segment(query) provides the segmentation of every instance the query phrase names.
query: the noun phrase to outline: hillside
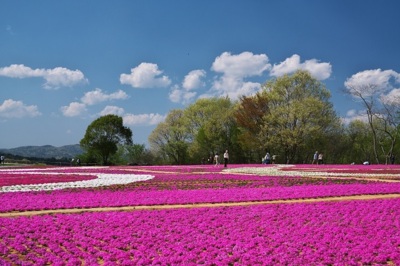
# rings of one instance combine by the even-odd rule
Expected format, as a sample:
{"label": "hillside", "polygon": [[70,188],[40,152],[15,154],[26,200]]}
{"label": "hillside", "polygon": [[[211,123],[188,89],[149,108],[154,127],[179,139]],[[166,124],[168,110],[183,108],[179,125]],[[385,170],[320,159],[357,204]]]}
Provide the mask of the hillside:
{"label": "hillside", "polygon": [[54,158],[58,159],[63,158],[73,158],[83,153],[83,151],[78,143],[74,145],[67,145],[59,147],[55,147],[50,145],[38,146],[24,146],[15,148],[7,149],[0,149],[0,153],[16,155],[24,157],[48,158]]}

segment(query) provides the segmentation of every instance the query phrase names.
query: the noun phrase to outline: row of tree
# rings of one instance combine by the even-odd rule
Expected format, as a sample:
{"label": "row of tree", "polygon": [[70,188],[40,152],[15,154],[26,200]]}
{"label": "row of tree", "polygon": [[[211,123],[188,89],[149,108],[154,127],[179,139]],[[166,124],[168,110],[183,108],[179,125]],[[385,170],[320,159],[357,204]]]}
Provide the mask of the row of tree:
{"label": "row of tree", "polygon": [[291,75],[286,75],[267,82],[257,94],[250,96],[243,96],[237,101],[232,101],[228,98],[208,98],[200,99],[186,108],[171,110],[164,121],[155,128],[149,137],[150,149],[138,144],[132,144],[132,131],[122,125],[122,118],[114,115],[108,115],[95,120],[88,128],[80,144],[86,151],[85,155],[87,160],[100,160],[104,163],[171,164],[195,164],[211,162],[215,154],[229,150],[231,163],[261,163],[261,158],[268,152],[276,156],[276,163],[311,163],[314,151],[323,153],[325,163],[361,163],[366,160],[375,163],[386,163],[389,156],[398,150],[397,139],[399,128],[395,122],[398,115],[395,109],[376,110],[369,105],[369,101],[362,97],[361,90],[354,90],[360,94],[351,93],[360,98],[367,108],[368,122],[357,120],[345,126],[337,115],[330,100],[330,93],[321,82],[313,78],[308,72],[299,71]]}

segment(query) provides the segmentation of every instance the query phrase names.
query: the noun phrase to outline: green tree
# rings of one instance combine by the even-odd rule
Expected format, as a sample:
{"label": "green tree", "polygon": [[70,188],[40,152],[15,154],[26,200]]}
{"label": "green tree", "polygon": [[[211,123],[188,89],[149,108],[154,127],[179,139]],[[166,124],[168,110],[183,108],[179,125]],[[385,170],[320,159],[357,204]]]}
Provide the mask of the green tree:
{"label": "green tree", "polygon": [[188,157],[187,152],[189,144],[188,141],[188,135],[184,126],[183,111],[176,109],[170,112],[164,122],[159,123],[149,136],[149,142],[154,154],[155,153],[163,157],[166,162],[174,164],[183,164],[188,162]]}
{"label": "green tree", "polygon": [[132,144],[132,131],[127,127],[123,126],[123,121],[122,117],[115,115],[110,114],[105,116],[100,117],[95,120],[89,125],[83,138],[80,142],[81,147],[90,154],[93,154],[101,158],[103,164],[106,165],[109,163],[109,159],[111,155],[115,154],[118,150],[118,144]]}
{"label": "green tree", "polygon": [[375,159],[375,155],[373,147],[371,144],[374,137],[370,129],[370,125],[367,123],[360,120],[355,120],[350,122],[346,129],[346,134],[349,139],[349,148],[347,152],[348,156],[352,162],[359,163],[366,161],[372,161]]}
{"label": "green tree", "polygon": [[214,98],[200,99],[184,110],[185,125],[191,141],[191,145],[189,151],[192,159],[196,162],[200,162],[203,158],[212,156],[216,153],[223,153],[226,149],[230,150],[230,162],[238,161],[237,160],[241,153],[240,148],[237,144],[237,125],[233,116],[234,108],[234,103],[227,97],[225,98]]}
{"label": "green tree", "polygon": [[307,147],[307,140],[315,138],[320,138],[338,127],[340,123],[332,104],[329,100],[330,94],[323,84],[314,78],[307,71],[298,71],[292,75],[286,75],[270,81],[266,83],[263,87],[264,92],[268,101],[268,112],[263,116],[264,124],[262,132],[268,147],[278,148],[283,150],[283,155],[287,162],[306,162],[306,156],[303,154],[310,154],[319,147]]}

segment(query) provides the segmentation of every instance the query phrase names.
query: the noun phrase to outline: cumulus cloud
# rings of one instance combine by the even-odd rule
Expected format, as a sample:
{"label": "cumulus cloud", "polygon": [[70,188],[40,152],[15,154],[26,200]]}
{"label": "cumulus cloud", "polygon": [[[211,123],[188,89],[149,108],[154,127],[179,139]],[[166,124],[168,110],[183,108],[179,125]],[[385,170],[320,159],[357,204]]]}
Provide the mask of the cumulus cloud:
{"label": "cumulus cloud", "polygon": [[141,125],[139,124],[146,125],[156,125],[159,123],[164,121],[166,117],[166,115],[161,115],[157,113],[156,114],[152,113],[148,114],[137,114],[139,115],[131,114],[127,114],[123,116],[123,118],[124,124],[129,125]]}
{"label": "cumulus cloud", "polygon": [[319,61],[315,59],[307,60],[301,63],[299,55],[295,54],[288,58],[284,61],[278,64],[274,64],[270,73],[271,76],[275,76],[277,77],[296,72],[298,70],[305,70],[309,72],[314,77],[319,80],[324,80],[330,77],[332,71],[332,67],[330,63],[319,62]]}
{"label": "cumulus cloud", "polygon": [[69,117],[73,117],[81,115],[87,111],[86,106],[84,103],[76,102],[72,102],[67,106],[63,106],[60,108],[63,115]]}
{"label": "cumulus cloud", "polygon": [[100,113],[101,116],[103,116],[107,115],[112,114],[116,115],[121,116],[125,113],[124,109],[116,106],[106,106]]}
{"label": "cumulus cloud", "polygon": [[210,96],[218,96],[225,95],[229,96],[229,98],[234,100],[238,98],[243,95],[250,95],[260,90],[262,84],[255,82],[246,82],[240,78],[229,76],[223,76],[213,82],[213,89],[216,93],[211,92]]}
{"label": "cumulus cloud", "polygon": [[218,56],[215,60],[212,65],[212,70],[216,72],[222,73],[226,76],[241,78],[255,76],[260,76],[264,71],[269,70],[271,66],[268,62],[268,57],[264,54],[256,55],[250,52],[244,52],[237,55],[233,55],[229,52],[225,52]]}
{"label": "cumulus cloud", "polygon": [[97,88],[95,90],[87,92],[81,99],[82,103],[89,105],[92,105],[100,103],[106,101],[111,100],[115,100],[126,99],[129,97],[128,96],[124,91],[120,90],[116,92],[109,94],[103,93],[102,89]]}
{"label": "cumulus cloud", "polygon": [[123,119],[124,124],[129,126],[138,125],[155,125],[165,120],[166,115],[154,114],[152,113],[148,114],[137,114],[139,115],[129,113],[125,113],[125,109],[115,106],[107,106],[98,114],[101,116],[112,114],[117,115],[122,117]]}
{"label": "cumulus cloud", "polygon": [[206,72],[203,70],[194,70],[190,72],[184,77],[184,81],[182,82],[182,86],[184,89],[189,91],[190,90],[196,89],[204,86],[206,84],[205,83],[202,79],[206,76]]}
{"label": "cumulus cloud", "polygon": [[[105,101],[114,100],[126,99],[129,97],[124,91],[120,90],[113,93],[108,94],[103,92],[102,90],[97,88],[97,89],[85,93],[83,97],[81,98],[81,102],[72,102],[67,106],[62,106],[60,109],[64,116],[71,117],[79,116],[80,115],[85,114],[87,110],[87,106],[89,106],[101,103]],[[103,113],[108,114],[112,108],[108,106],[100,113],[103,115]],[[118,112],[114,114],[119,114]],[[113,110],[116,112],[116,109]],[[123,108],[122,111],[123,114]]]}
{"label": "cumulus cloud", "polygon": [[205,82],[203,80],[207,73],[203,70],[193,70],[186,75],[182,83],[182,88],[181,88],[177,85],[173,86],[169,94],[169,99],[173,102],[180,102],[184,104],[191,102],[195,97],[198,93],[194,90],[201,88],[205,86]]}
{"label": "cumulus cloud", "polygon": [[13,78],[29,78],[36,77],[45,79],[44,88],[49,89],[57,89],[60,87],[70,87],[79,84],[88,82],[80,70],[71,70],[63,67],[59,67],[52,69],[33,69],[22,64],[14,64],[7,67],[0,68],[0,76],[3,76]]}
{"label": "cumulus cloud", "polygon": [[252,94],[261,88],[261,84],[254,82],[249,82],[245,81],[245,78],[260,76],[266,71],[270,69],[271,65],[269,64],[267,55],[263,54],[256,55],[250,52],[244,52],[237,55],[233,55],[229,52],[225,52],[216,58],[212,65],[212,70],[223,75],[215,80],[212,87],[213,92],[209,93],[215,96],[227,95],[232,99],[237,99],[239,96]]}
{"label": "cumulus cloud", "polygon": [[131,74],[120,74],[120,80],[121,84],[130,85],[135,88],[161,88],[169,86],[171,84],[171,80],[167,77],[169,76],[162,75],[163,71],[159,70],[157,64],[147,63],[145,62],[136,67],[131,69]]}
{"label": "cumulus cloud", "polygon": [[178,87],[174,87],[169,94],[169,98],[172,102],[185,104],[189,103],[194,99],[197,94],[197,92],[193,91],[189,91],[182,89],[181,89]]}
{"label": "cumulus cloud", "polygon": [[0,106],[0,117],[9,118],[16,118],[31,117],[35,117],[40,115],[42,114],[38,111],[38,107],[35,105],[26,105],[21,101],[17,101],[10,99],[8,99],[3,102]]}
{"label": "cumulus cloud", "polygon": [[350,109],[352,110],[347,111],[346,116],[341,118],[341,119],[344,124],[348,124],[352,122],[357,120],[362,121],[366,123],[368,122],[368,118],[367,114],[365,110],[358,111],[354,109]]}
{"label": "cumulus cloud", "polygon": [[370,96],[375,93],[382,93],[383,91],[393,89],[392,85],[391,80],[398,83],[400,82],[400,74],[392,70],[386,70],[382,71],[381,69],[376,69],[374,70],[367,70],[359,72],[353,75],[345,81],[345,87],[351,91],[354,91],[365,96]]}
{"label": "cumulus cloud", "polygon": [[389,93],[385,95],[381,95],[380,100],[383,104],[393,106],[399,106],[400,104],[400,89],[394,89],[389,92]]}

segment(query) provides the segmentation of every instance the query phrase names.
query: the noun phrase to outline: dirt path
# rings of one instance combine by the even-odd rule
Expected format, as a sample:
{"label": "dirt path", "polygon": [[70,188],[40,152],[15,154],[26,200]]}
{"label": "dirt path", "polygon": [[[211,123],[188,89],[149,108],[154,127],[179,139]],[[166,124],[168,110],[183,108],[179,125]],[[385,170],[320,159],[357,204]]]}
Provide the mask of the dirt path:
{"label": "dirt path", "polygon": [[83,208],[65,209],[44,210],[36,211],[8,212],[10,213],[0,213],[0,218],[10,218],[22,216],[48,215],[51,214],[68,214],[90,212],[124,211],[149,210],[175,209],[190,208],[215,207],[247,206],[269,204],[280,204],[303,203],[326,202],[342,201],[361,200],[389,199],[400,198],[400,194],[381,194],[377,195],[365,195],[345,196],[303,199],[283,200],[260,201],[244,202],[218,203],[204,203],[190,204],[168,205],[154,205],[114,207]]}

